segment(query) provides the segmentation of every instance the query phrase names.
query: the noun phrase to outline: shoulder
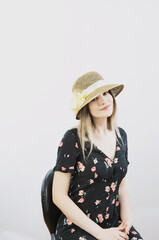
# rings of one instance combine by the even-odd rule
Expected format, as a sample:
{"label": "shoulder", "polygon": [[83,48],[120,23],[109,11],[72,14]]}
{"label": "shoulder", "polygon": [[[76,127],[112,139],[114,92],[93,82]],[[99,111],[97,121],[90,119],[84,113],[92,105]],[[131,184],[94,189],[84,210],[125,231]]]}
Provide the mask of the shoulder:
{"label": "shoulder", "polygon": [[70,151],[71,153],[73,152],[77,152],[77,150],[79,147],[74,129],[73,130],[71,129],[67,129],[63,134],[63,135],[60,141],[58,148],[58,152],[60,151],[61,153]]}
{"label": "shoulder", "polygon": [[127,133],[125,129],[121,127],[118,127],[121,135],[123,138],[127,138]]}
{"label": "shoulder", "polygon": [[77,141],[76,140],[77,129],[75,128],[69,128],[71,129],[67,129],[64,133],[62,139],[62,141],[68,142],[69,143],[73,141]]}

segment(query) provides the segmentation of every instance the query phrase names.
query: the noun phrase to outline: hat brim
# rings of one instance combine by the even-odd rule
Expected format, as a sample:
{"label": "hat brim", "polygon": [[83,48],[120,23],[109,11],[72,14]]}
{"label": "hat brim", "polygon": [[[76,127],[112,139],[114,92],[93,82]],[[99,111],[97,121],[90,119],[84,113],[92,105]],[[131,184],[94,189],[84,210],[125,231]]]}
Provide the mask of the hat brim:
{"label": "hat brim", "polygon": [[93,99],[99,95],[100,94],[106,91],[111,90],[113,94],[115,97],[123,90],[124,86],[123,84],[111,84],[109,85],[103,86],[96,89],[91,93],[87,96],[84,102],[80,107],[76,113],[76,119],[78,120],[80,119],[79,114],[80,110]]}

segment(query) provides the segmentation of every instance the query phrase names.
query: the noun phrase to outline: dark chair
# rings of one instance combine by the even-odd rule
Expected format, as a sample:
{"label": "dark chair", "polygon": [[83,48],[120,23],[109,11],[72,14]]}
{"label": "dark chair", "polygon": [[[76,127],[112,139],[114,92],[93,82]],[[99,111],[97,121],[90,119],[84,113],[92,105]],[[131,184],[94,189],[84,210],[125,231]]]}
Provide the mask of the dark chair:
{"label": "dark chair", "polygon": [[52,198],[52,183],[54,175],[54,173],[53,169],[52,169],[48,171],[42,183],[41,192],[41,198],[42,208],[44,220],[51,235],[51,240],[55,240],[55,234],[57,223],[58,220],[61,213],[61,210],[53,203]]}

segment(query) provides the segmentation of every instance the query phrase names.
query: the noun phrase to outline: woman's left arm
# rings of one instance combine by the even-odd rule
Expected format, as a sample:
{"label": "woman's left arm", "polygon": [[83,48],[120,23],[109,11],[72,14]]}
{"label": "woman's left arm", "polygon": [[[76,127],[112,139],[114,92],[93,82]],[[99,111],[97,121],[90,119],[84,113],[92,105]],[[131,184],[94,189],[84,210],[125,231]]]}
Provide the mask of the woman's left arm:
{"label": "woman's left arm", "polygon": [[119,186],[119,195],[120,211],[120,216],[123,223],[124,221],[127,225],[127,231],[129,231],[132,225],[133,218],[132,217],[131,209],[130,205],[130,201],[128,193],[126,186],[125,177],[124,177]]}

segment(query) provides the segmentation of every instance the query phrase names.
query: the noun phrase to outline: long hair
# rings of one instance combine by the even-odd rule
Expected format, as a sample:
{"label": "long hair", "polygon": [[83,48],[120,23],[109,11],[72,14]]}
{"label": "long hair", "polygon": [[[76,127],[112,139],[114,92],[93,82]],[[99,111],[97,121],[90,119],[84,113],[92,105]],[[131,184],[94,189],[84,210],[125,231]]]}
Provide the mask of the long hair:
{"label": "long hair", "polygon": [[[93,137],[93,131],[94,125],[92,116],[89,109],[88,104],[87,104],[80,110],[79,115],[80,117],[79,124],[77,127],[77,131],[81,146],[82,149],[83,159],[86,163],[93,149],[93,140],[92,135]],[[107,118],[107,126],[108,130],[115,130],[116,132],[116,133],[123,143],[123,141],[117,123],[117,106],[116,102],[115,97],[111,91],[110,89],[109,92],[112,95],[113,99],[113,112],[111,116]],[[85,155],[85,142],[87,139],[90,143],[90,151],[87,157]],[[117,137],[117,140],[119,143],[118,139]]]}

